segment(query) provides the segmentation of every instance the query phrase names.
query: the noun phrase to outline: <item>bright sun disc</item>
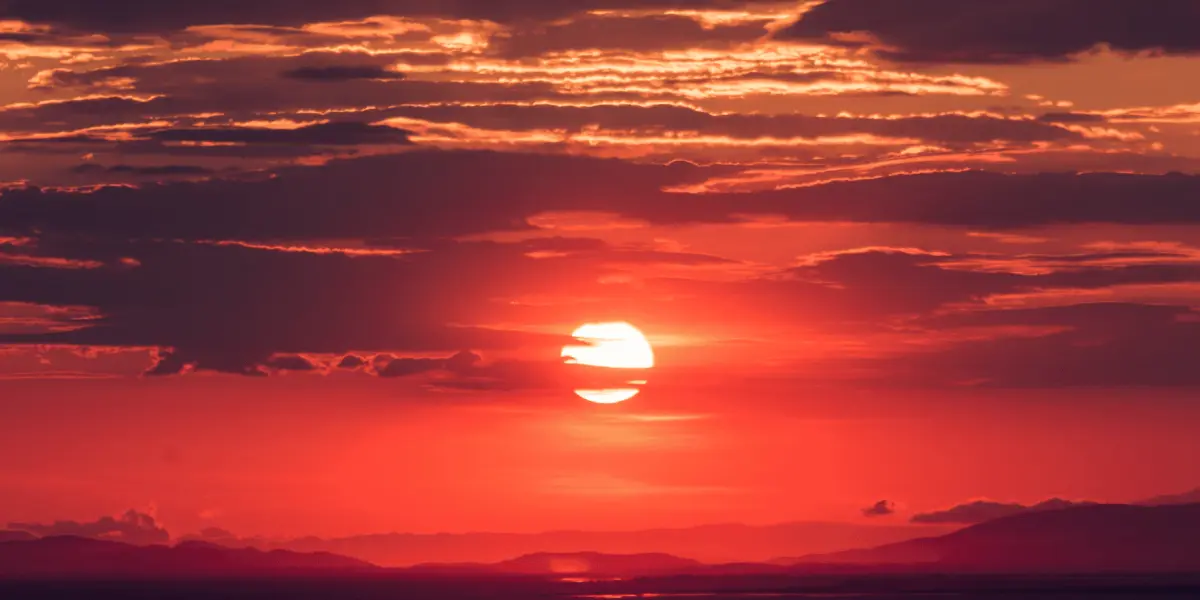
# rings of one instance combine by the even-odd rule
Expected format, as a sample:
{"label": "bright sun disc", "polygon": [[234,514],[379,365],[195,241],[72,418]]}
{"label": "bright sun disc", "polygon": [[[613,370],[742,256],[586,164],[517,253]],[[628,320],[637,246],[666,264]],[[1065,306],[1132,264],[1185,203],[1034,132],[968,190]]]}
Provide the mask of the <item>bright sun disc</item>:
{"label": "bright sun disc", "polygon": [[[568,345],[563,348],[562,354],[570,363],[604,368],[623,369],[651,369],[654,365],[653,349],[641,331],[627,323],[600,323],[581,326],[572,335],[576,338],[589,343],[585,345]],[[640,392],[636,387],[607,389],[580,389],[575,391],[579,396],[594,403],[605,404],[615,404],[631,399]],[[642,385],[643,381],[629,381],[630,385]]]}

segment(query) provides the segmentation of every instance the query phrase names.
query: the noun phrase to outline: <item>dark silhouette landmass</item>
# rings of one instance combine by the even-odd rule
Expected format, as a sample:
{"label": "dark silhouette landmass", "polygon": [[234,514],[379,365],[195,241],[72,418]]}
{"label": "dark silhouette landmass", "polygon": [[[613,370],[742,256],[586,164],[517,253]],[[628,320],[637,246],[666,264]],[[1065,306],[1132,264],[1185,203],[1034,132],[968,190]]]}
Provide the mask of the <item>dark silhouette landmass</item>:
{"label": "dark silhouette landmass", "polygon": [[460,574],[487,574],[536,575],[569,578],[579,577],[596,578],[620,578],[641,577],[670,574],[703,572],[707,566],[698,561],[660,553],[617,555],[594,552],[572,553],[536,553],[493,564],[425,564],[405,569],[405,572],[449,575]]}
{"label": "dark silhouette landmass", "polygon": [[0,530],[0,543],[18,541],[31,541],[39,538],[37,536],[26,531],[4,530]]}
{"label": "dark silhouette landmass", "polygon": [[944,536],[912,540],[873,548],[810,556],[777,562],[801,568],[816,565],[858,565],[867,569],[893,565],[926,566],[926,570],[1010,572],[1017,573],[1066,572],[1090,573],[1105,572],[1200,572],[1200,504],[1155,506],[1109,505],[1079,506],[1062,510],[1029,512],[978,524]]}
{"label": "dark silhouette landmass", "polygon": [[1136,504],[1153,506],[1191,504],[1200,504],[1200,487],[1191,491],[1178,494],[1165,495],[1152,498],[1139,502]]}
{"label": "dark silhouette landmass", "polygon": [[549,582],[624,582],[621,589],[681,589],[689,590],[774,588],[797,578],[957,574],[1145,574],[1200,575],[1200,504],[1155,506],[1117,505],[1074,506],[1060,510],[1031,512],[998,519],[940,536],[916,539],[872,548],[753,563],[706,564],[666,553],[538,552],[492,563],[425,564],[404,568],[385,568],[336,554],[224,547],[202,542],[185,542],[175,546],[137,546],[118,542],[74,537],[53,537],[0,542],[0,579],[73,578],[137,579],[281,576],[285,575],[368,576],[421,581],[535,580]]}
{"label": "dark silhouette landmass", "polygon": [[0,543],[0,578],[76,578],[143,579],[194,577],[218,577],[304,574],[345,574],[368,573],[379,569],[373,565],[353,559],[325,553],[305,554],[278,550],[266,552],[254,549],[234,549],[196,542],[187,542],[174,546],[137,546],[118,542],[63,536]]}
{"label": "dark silhouette landmass", "polygon": [[1055,498],[1030,506],[1014,503],[1001,503],[986,501],[978,501],[953,507],[946,510],[917,514],[912,517],[912,522],[926,524],[949,524],[970,525],[1025,513],[1053,511],[1079,506],[1095,505],[1100,503],[1086,501],[1078,502]]}
{"label": "dark silhouette landmass", "polygon": [[356,558],[383,566],[398,567],[432,563],[495,563],[524,555],[544,552],[553,553],[595,552],[607,554],[661,553],[684,557],[707,563],[723,563],[739,561],[767,561],[775,557],[823,553],[887,544],[916,538],[940,535],[955,530],[954,526],[886,525],[815,522],[798,522],[763,526],[732,524],[620,532],[561,531],[532,534],[479,533],[459,534],[376,534],[334,539],[304,538],[281,542],[265,540],[226,538],[212,541],[223,545],[277,548],[301,552],[323,551]]}
{"label": "dark silhouette landmass", "polygon": [[[1070,500],[1059,498],[1054,498],[1030,505],[982,500],[958,505],[947,509],[915,514],[911,520],[915,524],[943,524],[970,525],[1030,512],[1040,512],[1058,510],[1079,506],[1097,505],[1106,503],[1086,500]],[[1200,503],[1200,488],[1188,492],[1158,496],[1129,503],[1134,505],[1153,506],[1189,504]]]}

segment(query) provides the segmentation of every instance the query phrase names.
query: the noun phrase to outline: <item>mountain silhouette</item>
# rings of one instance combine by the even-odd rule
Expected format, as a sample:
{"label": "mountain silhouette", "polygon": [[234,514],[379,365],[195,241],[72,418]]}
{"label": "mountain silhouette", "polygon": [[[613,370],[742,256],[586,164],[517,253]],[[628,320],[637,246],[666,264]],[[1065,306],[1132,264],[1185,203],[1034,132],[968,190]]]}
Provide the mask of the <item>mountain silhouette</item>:
{"label": "mountain silhouette", "polygon": [[408,572],[445,574],[466,573],[519,575],[539,575],[561,577],[638,577],[695,572],[704,569],[705,565],[697,561],[661,553],[650,553],[621,555],[592,552],[577,552],[573,553],[536,553],[493,564],[425,564],[410,568]]}
{"label": "mountain silhouette", "polygon": [[777,560],[769,563],[737,563],[712,565],[664,553],[610,554],[599,552],[541,552],[493,563],[424,564],[404,569],[388,569],[336,554],[231,548],[203,542],[186,542],[173,546],[135,546],[119,542],[73,537],[51,537],[0,542],[0,578],[110,578],[149,579],[392,573],[451,579],[467,576],[527,576],[551,580],[693,576],[717,577],[798,575],[821,573],[893,573],[902,571],[956,573],[1200,573],[1200,504],[1160,506],[1110,505],[1077,506],[1061,510],[1025,513],[978,524],[940,537],[928,537],[863,549]]}
{"label": "mountain silhouette", "polygon": [[11,530],[0,530],[0,543],[19,541],[31,541],[39,538],[30,532]]}
{"label": "mountain silhouette", "polygon": [[1192,572],[1200,570],[1200,504],[1164,506],[1100,505],[1074,507],[1062,510],[1025,513],[982,523],[939,537],[924,538],[866,549],[808,556],[779,562],[800,566],[843,564],[868,567],[901,564],[926,566],[948,571],[1037,572]]}
{"label": "mountain silhouette", "polygon": [[216,577],[319,573],[361,573],[373,571],[378,568],[362,561],[325,553],[307,554],[284,551],[265,552],[252,549],[234,549],[196,542],[187,542],[174,546],[138,546],[117,542],[76,537],[49,537],[40,539],[0,542],[0,578],[81,578],[85,577],[134,578]]}
{"label": "mountain silhouette", "polygon": [[1139,505],[1157,506],[1166,505],[1193,504],[1200,503],[1200,487],[1188,492],[1159,496],[1138,502]]}
{"label": "mountain silhouette", "polygon": [[722,524],[634,531],[564,531],[524,534],[489,533],[433,534],[390,533],[331,539],[309,537],[282,542],[252,539],[231,539],[211,540],[224,545],[287,549],[299,552],[327,552],[356,558],[383,566],[400,567],[432,563],[496,563],[527,554],[593,552],[620,555],[644,553],[663,553],[710,563],[741,561],[765,561],[778,556],[796,556],[874,546],[946,533],[956,527],[939,525],[887,525],[817,522],[797,522],[762,526]]}

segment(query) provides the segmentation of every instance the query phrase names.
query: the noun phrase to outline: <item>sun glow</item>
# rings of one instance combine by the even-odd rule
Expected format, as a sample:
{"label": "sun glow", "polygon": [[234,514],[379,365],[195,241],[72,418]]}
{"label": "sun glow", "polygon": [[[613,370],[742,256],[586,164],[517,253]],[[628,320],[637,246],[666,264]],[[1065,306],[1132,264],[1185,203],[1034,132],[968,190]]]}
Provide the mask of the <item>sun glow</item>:
{"label": "sun glow", "polygon": [[[600,323],[581,326],[572,335],[586,345],[568,345],[563,348],[562,355],[568,363],[613,369],[651,369],[655,363],[653,349],[642,332],[628,323]],[[616,404],[634,398],[640,391],[638,387],[646,382],[640,378],[626,382],[630,387],[599,389],[579,389],[575,392],[582,398],[598,404]]]}

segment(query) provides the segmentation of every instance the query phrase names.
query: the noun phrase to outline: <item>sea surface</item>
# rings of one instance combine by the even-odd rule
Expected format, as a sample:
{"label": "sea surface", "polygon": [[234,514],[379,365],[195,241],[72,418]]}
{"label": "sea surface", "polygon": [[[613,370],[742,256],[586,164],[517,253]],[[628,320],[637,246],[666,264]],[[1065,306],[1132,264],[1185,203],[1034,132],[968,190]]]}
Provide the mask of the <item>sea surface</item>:
{"label": "sea surface", "polygon": [[0,600],[78,599],[147,600],[560,600],[782,600],[827,599],[852,600],[1082,600],[1096,598],[1110,600],[1200,600],[1200,582],[1184,579],[1143,577],[1133,581],[1077,578],[1063,580],[987,579],[958,580],[928,577],[914,580],[847,580],[831,585],[829,581],[821,581],[818,589],[771,591],[727,591],[576,593],[569,587],[532,580],[512,581],[420,581],[385,579],[327,579],[163,581],[52,581],[0,582]]}

